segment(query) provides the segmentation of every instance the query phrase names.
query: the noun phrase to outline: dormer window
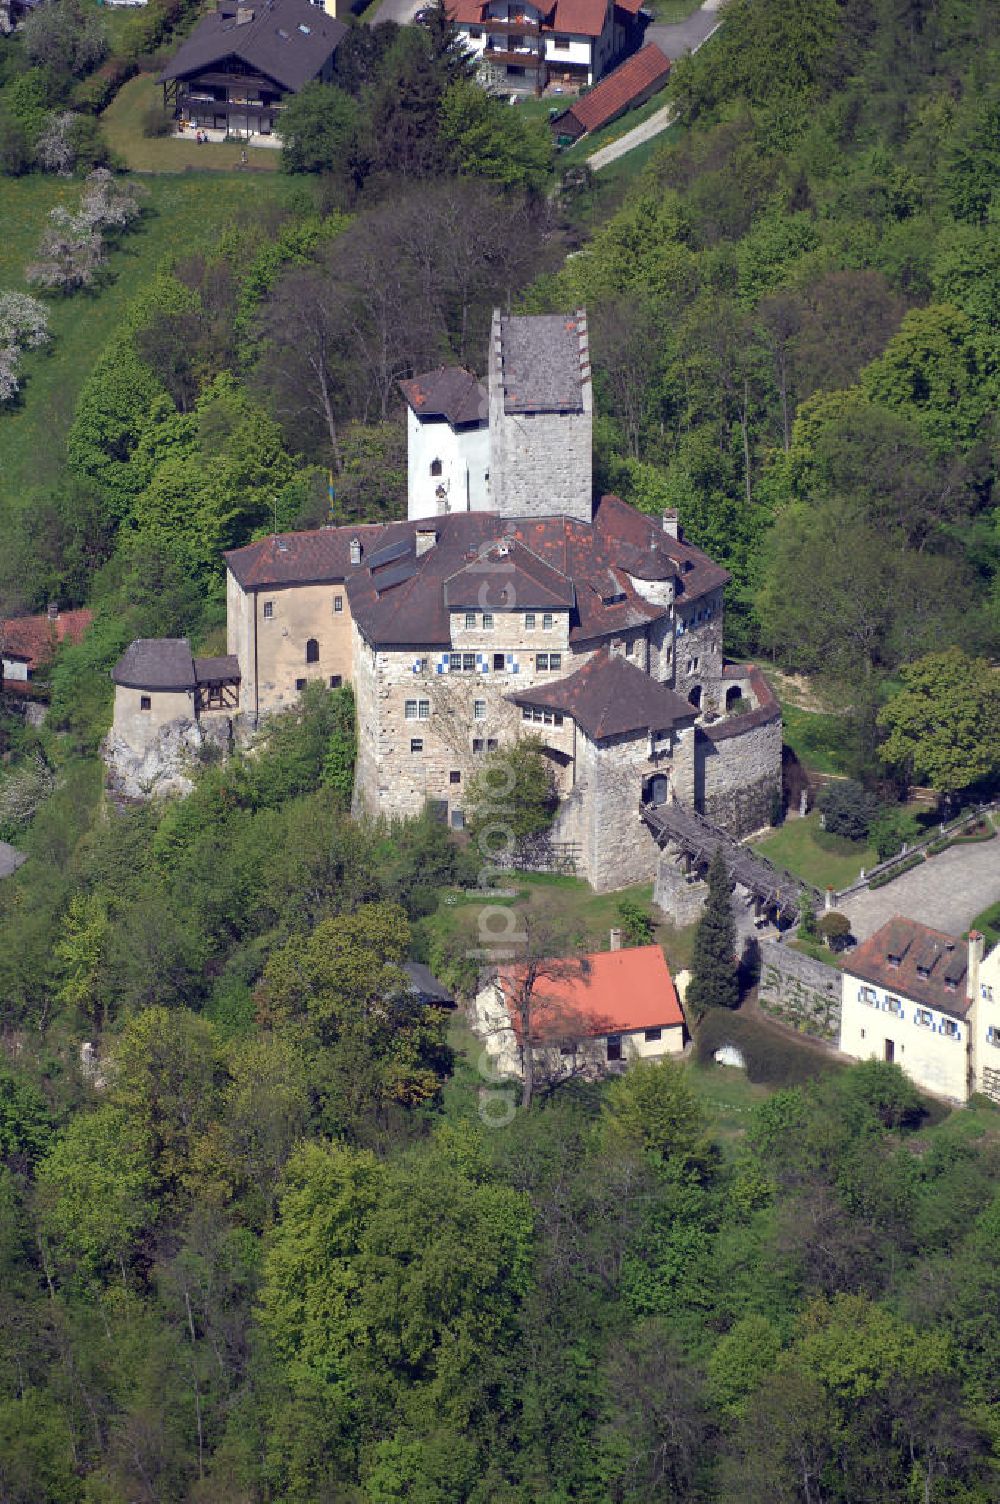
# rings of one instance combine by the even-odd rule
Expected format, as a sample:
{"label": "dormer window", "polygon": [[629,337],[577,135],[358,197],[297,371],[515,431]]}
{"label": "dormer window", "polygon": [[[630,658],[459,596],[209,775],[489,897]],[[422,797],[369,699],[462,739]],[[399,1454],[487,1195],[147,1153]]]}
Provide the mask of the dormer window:
{"label": "dormer window", "polygon": [[355,538],[350,541],[350,561],[352,565],[359,565],[362,557],[362,546],[359,539]]}
{"label": "dormer window", "polygon": [[917,977],[923,980],[929,979],[930,975],[930,968],[927,966],[918,964],[916,968]]}
{"label": "dormer window", "polygon": [[896,969],[899,967],[901,961],[901,957],[890,953],[887,957],[888,964],[891,968]]}

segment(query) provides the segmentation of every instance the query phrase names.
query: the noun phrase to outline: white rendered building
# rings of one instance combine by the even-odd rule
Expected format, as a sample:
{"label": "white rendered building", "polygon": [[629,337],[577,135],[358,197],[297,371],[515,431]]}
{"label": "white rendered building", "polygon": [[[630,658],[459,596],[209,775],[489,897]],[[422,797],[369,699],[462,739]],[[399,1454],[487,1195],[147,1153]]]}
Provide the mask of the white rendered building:
{"label": "white rendered building", "polygon": [[445,367],[399,383],[408,407],[408,519],[412,521],[456,512],[490,510],[490,436],[487,391],[472,373],[457,367]]}

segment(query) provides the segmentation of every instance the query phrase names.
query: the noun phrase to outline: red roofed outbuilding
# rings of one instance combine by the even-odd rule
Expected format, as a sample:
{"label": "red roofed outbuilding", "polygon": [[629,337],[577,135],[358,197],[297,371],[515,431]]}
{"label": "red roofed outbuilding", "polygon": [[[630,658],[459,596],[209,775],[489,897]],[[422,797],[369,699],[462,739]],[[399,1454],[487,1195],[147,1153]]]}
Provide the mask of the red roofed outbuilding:
{"label": "red roofed outbuilding", "polygon": [[564,112],[552,121],[552,130],[558,139],[576,140],[613,122],[628,111],[641,105],[666,85],[671,67],[670,61],[655,44],[649,43],[605,77]]}
{"label": "red roofed outbuilding", "polygon": [[0,647],[3,687],[9,694],[38,695],[36,677],[52,660],[59,646],[65,642],[73,644],[79,643],[92,624],[93,612],[84,608],[61,612],[53,605],[46,613],[0,621]]}
{"label": "red roofed outbuilding", "polygon": [[594,1076],[623,1067],[633,1060],[681,1054],[684,1040],[684,1015],[661,947],[657,945],[620,949],[620,931],[612,931],[612,950],[541,963],[530,994],[530,1008],[523,1005],[527,968],[516,965],[502,966],[476,997],[477,1028],[501,1075],[522,1076],[526,1029],[530,1033],[537,1075],[552,1079],[571,1074]]}

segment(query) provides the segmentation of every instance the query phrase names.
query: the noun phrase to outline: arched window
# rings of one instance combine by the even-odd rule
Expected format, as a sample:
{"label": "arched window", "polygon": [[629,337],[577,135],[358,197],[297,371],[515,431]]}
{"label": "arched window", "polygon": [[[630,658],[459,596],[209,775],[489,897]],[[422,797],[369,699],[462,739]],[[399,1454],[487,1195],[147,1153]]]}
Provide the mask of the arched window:
{"label": "arched window", "polygon": [[442,474],[442,464],[441,460],[436,458],[431,462],[430,469],[430,473],[432,477],[440,477]]}
{"label": "arched window", "polygon": [[310,664],[318,662],[320,654],[319,649],[319,642],[315,639],[308,639],[306,646],[306,663]]}
{"label": "arched window", "polygon": [[690,690],[688,698],[690,704],[697,709],[701,709],[702,693],[702,689],[700,685],[696,685]]}

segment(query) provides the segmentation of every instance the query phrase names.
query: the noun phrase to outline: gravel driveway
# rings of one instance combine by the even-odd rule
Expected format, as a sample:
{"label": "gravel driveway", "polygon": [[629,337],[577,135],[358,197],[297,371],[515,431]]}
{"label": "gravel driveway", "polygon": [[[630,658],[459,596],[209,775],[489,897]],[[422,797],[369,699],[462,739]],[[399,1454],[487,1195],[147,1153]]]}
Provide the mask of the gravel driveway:
{"label": "gravel driveway", "polygon": [[860,941],[864,939],[897,914],[954,935],[960,935],[979,912],[1000,899],[1000,839],[999,835],[990,842],[953,847],[875,891],[865,890],[846,899],[838,906],[851,920],[853,932]]}

